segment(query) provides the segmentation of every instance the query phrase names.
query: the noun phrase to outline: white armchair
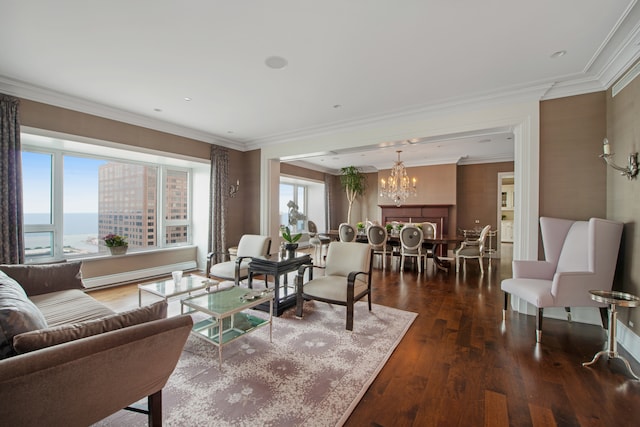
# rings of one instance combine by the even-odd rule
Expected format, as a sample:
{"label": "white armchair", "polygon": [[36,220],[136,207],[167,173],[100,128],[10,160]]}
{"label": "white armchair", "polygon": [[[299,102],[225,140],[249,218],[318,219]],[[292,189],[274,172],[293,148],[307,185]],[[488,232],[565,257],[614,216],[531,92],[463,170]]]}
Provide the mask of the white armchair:
{"label": "white armchair", "polygon": [[570,307],[599,307],[604,326],[606,326],[606,305],[592,300],[589,291],[594,289],[611,290],[612,286],[623,227],[623,223],[602,219],[592,218],[588,221],[579,221],[542,217],[540,223],[545,260],[541,261],[513,260],[513,278],[502,281],[501,287],[504,292],[504,303],[503,318],[505,318],[509,302],[509,295],[515,295],[536,307],[536,341],[541,342],[543,309],[547,307],[565,307],[570,318]]}
{"label": "white armchair", "polygon": [[491,225],[486,225],[482,230],[477,240],[466,241],[462,242],[461,246],[455,251],[456,265],[456,272],[458,272],[460,267],[460,259],[463,260],[464,267],[466,273],[466,259],[478,259],[481,273],[484,273],[483,259],[485,254],[485,241],[490,229]]}
{"label": "white armchair", "polygon": [[[333,242],[329,243],[326,259],[325,275],[317,278],[313,278],[314,266],[310,264],[301,266],[296,277],[296,316],[301,318],[303,314],[303,306],[304,300],[316,300],[328,303],[346,306],[346,330],[353,330],[354,303],[366,296],[368,298],[369,312],[372,308],[371,297],[371,280],[372,252],[368,244],[352,242]],[[308,269],[309,279],[308,283],[303,283],[305,273]]]}
{"label": "white armchair", "polygon": [[236,259],[213,264],[214,255],[230,256],[228,253],[220,254],[212,252],[207,255],[207,270],[209,277],[213,277],[225,280],[233,280],[236,286],[239,285],[240,280],[248,278],[248,266],[252,257],[264,257],[269,254],[271,245],[271,239],[269,236],[255,235],[247,235],[242,236],[238,245]]}

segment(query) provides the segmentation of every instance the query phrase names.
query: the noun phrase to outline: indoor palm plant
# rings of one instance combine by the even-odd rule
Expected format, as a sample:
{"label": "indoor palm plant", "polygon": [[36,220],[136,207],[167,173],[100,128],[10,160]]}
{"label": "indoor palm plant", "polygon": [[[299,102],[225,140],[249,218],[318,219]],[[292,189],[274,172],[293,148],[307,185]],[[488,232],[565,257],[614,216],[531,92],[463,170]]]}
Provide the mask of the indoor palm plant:
{"label": "indoor palm plant", "polygon": [[357,196],[364,194],[366,186],[366,177],[356,166],[349,166],[341,169],[341,174],[340,179],[341,185],[345,190],[349,205],[347,219],[347,223],[351,223],[350,219],[351,217],[352,205]]}

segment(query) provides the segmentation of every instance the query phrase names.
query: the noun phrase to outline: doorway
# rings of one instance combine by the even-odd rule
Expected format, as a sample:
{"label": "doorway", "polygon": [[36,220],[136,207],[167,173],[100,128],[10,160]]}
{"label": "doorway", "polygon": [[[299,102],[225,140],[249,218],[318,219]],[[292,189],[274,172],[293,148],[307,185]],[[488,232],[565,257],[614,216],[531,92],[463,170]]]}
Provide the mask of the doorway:
{"label": "doorway", "polygon": [[502,172],[498,174],[498,191],[497,210],[498,214],[497,221],[498,226],[497,243],[498,252],[497,256],[501,258],[512,258],[513,254],[515,215],[515,185],[514,172]]}

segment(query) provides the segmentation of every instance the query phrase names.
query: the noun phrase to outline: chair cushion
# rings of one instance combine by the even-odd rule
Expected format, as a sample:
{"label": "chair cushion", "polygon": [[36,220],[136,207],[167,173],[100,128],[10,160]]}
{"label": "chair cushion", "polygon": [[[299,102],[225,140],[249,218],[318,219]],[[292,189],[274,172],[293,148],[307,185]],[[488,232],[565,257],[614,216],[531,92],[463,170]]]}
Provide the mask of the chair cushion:
{"label": "chair cushion", "polygon": [[503,280],[501,284],[501,289],[505,292],[516,295],[521,298],[537,307],[545,307],[554,306],[554,299],[551,293],[552,281],[548,280],[519,278],[517,279],[512,278]]}
{"label": "chair cushion", "polygon": [[[310,296],[343,302],[347,302],[347,282],[346,277],[340,276],[326,276],[322,277],[316,278],[303,286],[303,293]],[[354,295],[358,295],[367,290],[367,283],[359,280],[356,280],[354,284]]]}
{"label": "chair cushion", "polygon": [[33,302],[29,300],[24,290],[16,281],[0,270],[0,360],[17,354],[13,345],[14,336],[27,332],[47,327],[47,323],[43,314]]}
{"label": "chair cushion", "polygon": [[[235,275],[236,261],[228,261],[213,265],[210,269],[210,274],[215,277],[223,279],[234,279]],[[240,272],[239,278],[244,278],[248,277],[248,267],[251,260],[249,259],[245,259],[241,261]]]}
{"label": "chair cushion", "polygon": [[70,323],[75,323],[98,318],[113,314],[115,312],[82,291],[75,289],[61,291],[38,295],[31,297],[32,302],[37,306],[44,316],[47,322],[48,326],[57,326]]}
{"label": "chair cushion", "polygon": [[22,264],[12,265],[0,265],[0,269],[19,283],[24,289],[26,293],[30,296],[69,289],[85,289],[82,279],[81,271],[82,261],[71,261],[58,263],[35,265],[26,265]]}
{"label": "chair cushion", "polygon": [[266,256],[268,253],[271,240],[270,236],[254,235],[247,235],[242,236],[238,245],[237,256],[242,257],[253,257]]}
{"label": "chair cushion", "polygon": [[[332,242],[329,247],[326,262],[326,268],[325,272],[326,276],[348,276],[349,273],[354,271],[369,272],[369,256],[370,248],[368,244],[352,242]],[[357,280],[365,280],[366,275],[359,275]]]}
{"label": "chair cushion", "polygon": [[20,354],[94,335],[151,321],[166,318],[167,312],[167,302],[163,300],[150,305],[88,321],[36,330],[16,335],[13,344],[16,352]]}

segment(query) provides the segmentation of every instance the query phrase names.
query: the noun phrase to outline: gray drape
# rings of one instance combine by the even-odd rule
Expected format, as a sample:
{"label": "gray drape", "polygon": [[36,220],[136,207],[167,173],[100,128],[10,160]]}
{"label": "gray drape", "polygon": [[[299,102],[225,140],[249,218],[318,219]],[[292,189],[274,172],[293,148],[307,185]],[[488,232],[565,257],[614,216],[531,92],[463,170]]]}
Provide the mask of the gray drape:
{"label": "gray drape", "polygon": [[20,131],[19,118],[19,99],[0,93],[0,264],[15,264],[24,262],[23,211]]}
{"label": "gray drape", "polygon": [[222,255],[226,250],[226,228],[228,205],[228,149],[214,145],[211,149],[210,201],[209,212],[209,224],[208,251],[217,253],[212,259],[212,264],[226,261]]}

